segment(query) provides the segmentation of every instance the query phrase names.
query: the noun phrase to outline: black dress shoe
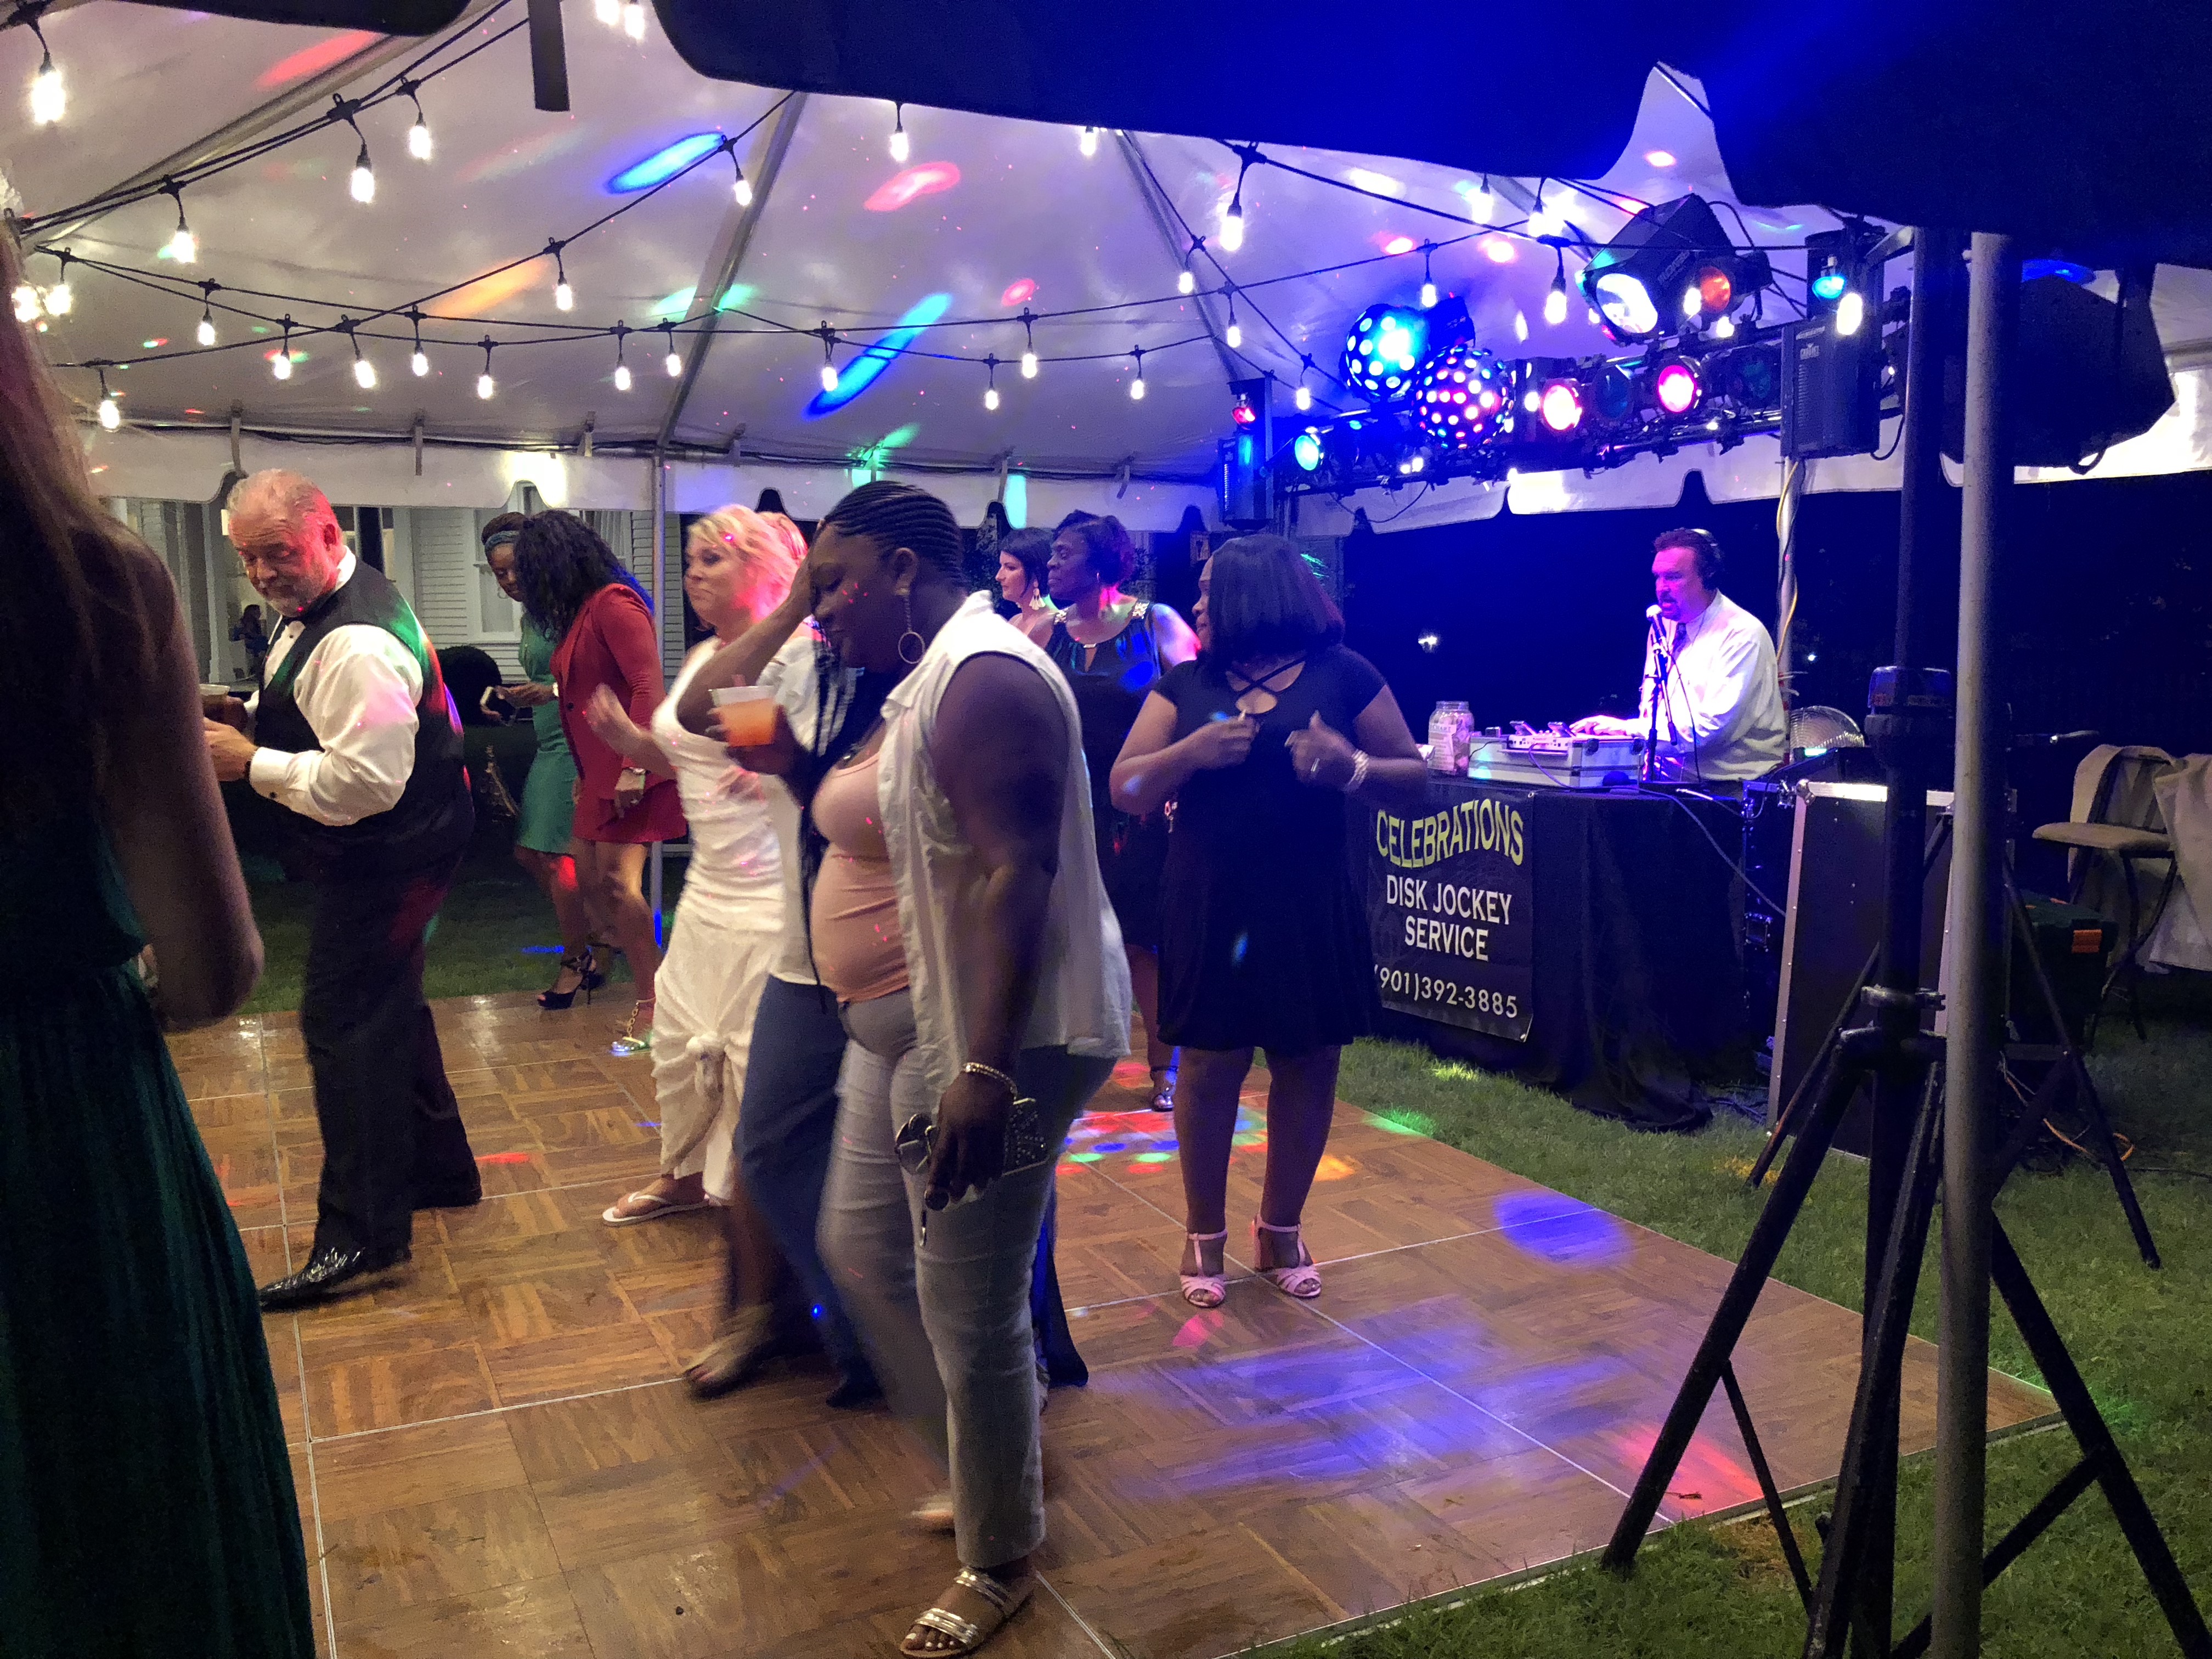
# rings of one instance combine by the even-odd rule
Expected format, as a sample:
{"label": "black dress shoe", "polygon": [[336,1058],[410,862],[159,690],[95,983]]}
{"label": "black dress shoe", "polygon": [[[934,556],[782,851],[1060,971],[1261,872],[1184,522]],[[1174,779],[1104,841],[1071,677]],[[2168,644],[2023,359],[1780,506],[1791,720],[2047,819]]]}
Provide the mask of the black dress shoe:
{"label": "black dress shoe", "polygon": [[480,1202],[484,1194],[479,1182],[468,1188],[450,1188],[416,1192],[412,1195],[410,1207],[415,1211],[471,1207]]}
{"label": "black dress shoe", "polygon": [[259,1288],[259,1303],[264,1312],[285,1310],[311,1305],[344,1293],[369,1290],[389,1281],[392,1270],[411,1260],[411,1248],[404,1244],[379,1250],[326,1247],[315,1252],[307,1265],[297,1272]]}

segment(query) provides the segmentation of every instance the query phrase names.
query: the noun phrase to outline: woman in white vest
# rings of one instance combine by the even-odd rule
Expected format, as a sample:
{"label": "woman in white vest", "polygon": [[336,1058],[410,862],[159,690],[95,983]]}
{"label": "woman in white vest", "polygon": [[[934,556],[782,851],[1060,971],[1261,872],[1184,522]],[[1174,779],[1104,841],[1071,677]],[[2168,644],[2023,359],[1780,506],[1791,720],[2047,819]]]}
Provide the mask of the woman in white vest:
{"label": "woman in white vest", "polygon": [[807,895],[813,957],[851,1035],[820,1233],[824,1254],[895,1409],[949,1473],[950,1492],[923,1505],[917,1518],[952,1522],[960,1567],[955,1583],[914,1625],[902,1650],[915,1656],[963,1655],[981,1645],[1027,1601],[1044,1521],[1029,1287],[1041,1221],[1066,1130],[1126,1049],[1131,988],[1119,933],[1097,871],[1079,716],[1066,685],[1045,653],[965,587],[960,532],[945,503],[914,486],[879,482],[851,493],[823,520],[798,580],[813,597],[813,615],[844,665],[895,680],[876,721],[824,724],[851,734],[842,754],[807,755],[781,720],[772,746],[734,751],[745,766],[798,779],[819,857]]}

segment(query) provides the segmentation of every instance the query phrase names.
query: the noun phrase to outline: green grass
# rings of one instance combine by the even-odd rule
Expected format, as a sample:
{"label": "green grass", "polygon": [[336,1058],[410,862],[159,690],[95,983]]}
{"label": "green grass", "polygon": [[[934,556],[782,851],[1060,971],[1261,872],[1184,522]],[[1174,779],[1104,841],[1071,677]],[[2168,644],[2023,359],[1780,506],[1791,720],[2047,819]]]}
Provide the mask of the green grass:
{"label": "green grass", "polygon": [[[2016,1173],[2000,1198],[1999,1210],[2203,1601],[2212,1587],[2212,1181],[2154,1169],[2212,1171],[2212,984],[2193,980],[2154,985],[2151,1043],[2109,1021],[2091,1066],[2120,1127],[2136,1142],[2137,1184],[2166,1265],[2154,1274],[2140,1265],[2106,1176],[2079,1161],[2056,1173]],[[1356,1659],[1741,1659],[1799,1653],[1803,1620],[1770,1530],[1756,1522],[1678,1526],[1646,1544],[1632,1578],[1576,1568],[1327,1646],[1310,1640],[1297,1652]],[[1401,1046],[1365,1043],[1346,1055],[1342,1097],[1628,1219],[1730,1260],[1740,1253],[1760,1202],[1741,1179],[1761,1140],[1753,1126],[1726,1119],[1692,1136],[1643,1134],[1577,1111],[1559,1098]],[[2172,1651],[2166,1627],[2100,1496],[2086,1496],[1988,1595],[1985,1652],[1996,1659],[2153,1655]],[[427,988],[433,997],[543,987],[552,976],[552,917],[535,890],[489,837],[465,867],[430,948]],[[1778,1278],[1856,1309],[1863,1253],[1864,1166],[1839,1158],[1823,1174],[1779,1263]],[[2018,1437],[1992,1448],[1989,1463],[1993,1538],[2075,1461],[2063,1431]],[[259,881],[252,887],[269,962],[253,1009],[296,1007],[306,929],[305,890]],[[1900,1631],[1926,1607],[1932,1470],[1923,1457],[1902,1471],[1898,1585]],[[2001,1310],[1992,1332],[1992,1364],[2035,1381],[2024,1346]],[[1936,1316],[1931,1255],[1913,1319],[1917,1334],[1933,1339]],[[1811,1554],[1810,1505],[1797,1513]]]}

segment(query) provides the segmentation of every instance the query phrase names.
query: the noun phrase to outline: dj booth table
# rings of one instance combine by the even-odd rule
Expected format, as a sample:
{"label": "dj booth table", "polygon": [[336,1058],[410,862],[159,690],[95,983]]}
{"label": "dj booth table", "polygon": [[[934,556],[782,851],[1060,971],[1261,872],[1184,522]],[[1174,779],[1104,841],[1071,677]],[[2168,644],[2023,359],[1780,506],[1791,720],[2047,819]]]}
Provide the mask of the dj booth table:
{"label": "dj booth table", "polygon": [[1707,1115],[1692,1085],[1749,1082],[1752,1048],[1763,1030],[1746,1009],[1738,879],[1729,864],[1741,843],[1741,821],[1729,805],[1662,791],[1504,787],[1437,777],[1425,812],[1410,817],[1354,810],[1368,881],[1367,901],[1387,1036],[1413,1041],[1563,1094],[1581,1107],[1656,1129],[1693,1127]]}

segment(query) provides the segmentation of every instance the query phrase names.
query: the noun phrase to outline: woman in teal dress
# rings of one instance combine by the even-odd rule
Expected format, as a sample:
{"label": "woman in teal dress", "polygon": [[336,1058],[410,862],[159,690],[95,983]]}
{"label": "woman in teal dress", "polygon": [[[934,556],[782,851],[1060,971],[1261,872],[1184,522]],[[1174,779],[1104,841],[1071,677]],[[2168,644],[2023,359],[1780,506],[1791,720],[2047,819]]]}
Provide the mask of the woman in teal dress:
{"label": "woman in teal dress", "polygon": [[[240,1241],[186,1106],[160,1031],[217,1020],[243,1001],[259,971],[260,949],[202,734],[197,668],[173,589],[160,562],[99,508],[64,410],[27,331],[0,326],[0,699],[16,716],[0,725],[0,950],[40,969],[0,983],[0,1651],[15,1659],[310,1659],[313,1633],[296,1501],[258,1309]],[[160,981],[151,998],[132,963],[144,940],[154,944]],[[21,281],[14,247],[0,235],[0,289]]]}
{"label": "woman in teal dress", "polygon": [[[545,893],[555,911],[562,940],[562,961],[554,985],[538,997],[541,1007],[568,1008],[579,990],[589,993],[605,981],[590,940],[590,918],[579,885],[571,849],[577,769],[562,728],[552,665],[553,647],[525,615],[520,624],[518,658],[526,681],[501,690],[507,700],[531,712],[537,745],[525,786],[515,835],[514,856]],[[525,515],[507,513],[489,521],[482,532],[487,563],[504,594],[520,603],[514,548]]]}

